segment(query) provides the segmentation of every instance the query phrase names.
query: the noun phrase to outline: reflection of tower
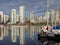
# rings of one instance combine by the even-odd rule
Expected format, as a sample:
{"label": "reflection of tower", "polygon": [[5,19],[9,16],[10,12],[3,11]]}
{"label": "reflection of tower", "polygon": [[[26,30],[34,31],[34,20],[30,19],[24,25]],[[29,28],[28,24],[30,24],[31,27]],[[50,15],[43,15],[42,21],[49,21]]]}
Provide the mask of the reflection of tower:
{"label": "reflection of tower", "polygon": [[25,21],[24,17],[25,13],[25,7],[24,6],[20,6],[19,9],[20,21],[19,19],[20,23],[24,23]]}
{"label": "reflection of tower", "polygon": [[11,26],[11,40],[12,42],[16,42],[16,26]]}
{"label": "reflection of tower", "polygon": [[4,12],[0,11],[0,23],[3,23],[3,13]]}
{"label": "reflection of tower", "polygon": [[11,11],[11,23],[14,24],[16,23],[16,11],[17,10],[13,9]]}
{"label": "reflection of tower", "polygon": [[38,33],[41,33],[42,27],[43,26],[39,26],[38,29]]}
{"label": "reflection of tower", "polygon": [[4,26],[4,36],[7,36],[8,34],[8,26]]}
{"label": "reflection of tower", "polygon": [[23,45],[25,44],[25,33],[24,26],[20,26],[20,44]]}
{"label": "reflection of tower", "polygon": [[30,14],[30,22],[34,22],[34,13],[33,10]]}
{"label": "reflection of tower", "polygon": [[19,37],[19,26],[16,26],[17,37],[18,35]]}
{"label": "reflection of tower", "polygon": [[3,26],[1,24],[0,29],[0,40],[3,40]]}
{"label": "reflection of tower", "polygon": [[33,41],[34,35],[34,26],[30,26],[30,37]]}

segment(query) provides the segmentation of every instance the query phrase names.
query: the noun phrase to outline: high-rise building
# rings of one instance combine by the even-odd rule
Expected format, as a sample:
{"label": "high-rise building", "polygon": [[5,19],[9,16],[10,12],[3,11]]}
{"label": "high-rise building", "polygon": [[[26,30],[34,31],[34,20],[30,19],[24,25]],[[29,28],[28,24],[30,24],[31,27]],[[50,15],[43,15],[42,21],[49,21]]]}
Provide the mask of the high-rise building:
{"label": "high-rise building", "polygon": [[25,21],[25,7],[24,6],[20,6],[19,9],[19,14],[20,18],[19,16],[20,20],[19,18],[20,23],[24,23]]}
{"label": "high-rise building", "polygon": [[56,16],[55,11],[53,8],[50,12],[51,14],[51,21],[55,22],[54,21],[56,20]]}
{"label": "high-rise building", "polygon": [[19,15],[15,15],[18,17],[16,17],[16,21],[19,22]]}
{"label": "high-rise building", "polygon": [[59,12],[57,8],[57,10],[51,9],[50,13],[51,15],[51,21],[59,21]]}
{"label": "high-rise building", "polygon": [[35,12],[31,11],[30,16],[30,22],[35,22],[34,17],[35,19],[34,14],[34,13]]}
{"label": "high-rise building", "polygon": [[4,15],[4,23],[5,23],[9,20],[9,16],[8,15]]}
{"label": "high-rise building", "polygon": [[42,22],[44,21],[42,15],[41,17],[40,15],[38,19],[40,20],[37,21]]}
{"label": "high-rise building", "polygon": [[59,21],[59,12],[57,8],[56,13],[56,21]]}
{"label": "high-rise building", "polygon": [[46,12],[45,15],[46,20],[49,21],[50,16],[50,12]]}
{"label": "high-rise building", "polygon": [[16,22],[16,11],[17,10],[13,9],[11,11],[11,24],[15,24]]}
{"label": "high-rise building", "polygon": [[0,11],[0,23],[3,23],[3,18],[4,16],[2,11]]}
{"label": "high-rise building", "polygon": [[49,20],[50,14],[50,12],[46,12],[45,16],[47,20]]}

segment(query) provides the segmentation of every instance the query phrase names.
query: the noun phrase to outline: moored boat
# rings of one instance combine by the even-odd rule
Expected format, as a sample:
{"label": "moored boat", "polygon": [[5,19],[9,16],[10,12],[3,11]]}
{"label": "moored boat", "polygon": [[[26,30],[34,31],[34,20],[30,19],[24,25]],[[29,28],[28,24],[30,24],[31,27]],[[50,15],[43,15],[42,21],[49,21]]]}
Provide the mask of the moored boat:
{"label": "moored boat", "polygon": [[52,27],[50,26],[45,26],[44,29],[43,28],[39,34],[38,32],[38,39],[41,40],[39,39],[44,38],[48,40],[52,40],[58,42],[56,41],[60,41],[60,25]]}

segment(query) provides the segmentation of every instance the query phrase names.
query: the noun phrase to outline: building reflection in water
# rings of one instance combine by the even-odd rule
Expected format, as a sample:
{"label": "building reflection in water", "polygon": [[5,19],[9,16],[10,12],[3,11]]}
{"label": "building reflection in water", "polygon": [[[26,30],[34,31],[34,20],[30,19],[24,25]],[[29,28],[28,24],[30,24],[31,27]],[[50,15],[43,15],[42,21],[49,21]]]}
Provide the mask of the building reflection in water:
{"label": "building reflection in water", "polygon": [[38,32],[39,33],[41,33],[42,27],[41,26],[37,26],[39,27]]}
{"label": "building reflection in water", "polygon": [[8,26],[4,26],[4,37],[8,36]]}
{"label": "building reflection in water", "polygon": [[[34,45],[33,43],[35,42],[35,43],[37,42],[36,39],[37,38],[36,35],[36,34],[41,32],[41,29],[42,27],[41,26],[16,26],[17,25],[3,26],[3,25],[0,25],[0,40],[3,40],[2,42],[5,43],[4,41],[3,38],[5,39],[4,37],[7,37],[9,39],[10,42],[12,41],[13,43],[12,45],[17,43],[16,42],[19,42],[20,43],[20,45],[25,45],[25,44],[31,43],[32,45]],[[60,45],[60,42],[56,43],[57,42],[49,41],[49,45]],[[19,37],[17,41],[17,35]],[[27,35],[27,37],[25,37]],[[27,42],[26,39],[27,39]],[[27,33],[27,32],[29,32]],[[29,35],[29,34],[31,34]],[[27,38],[28,37],[28,39]],[[32,40],[34,40],[32,41]],[[26,34],[27,33],[27,34]],[[28,33],[29,33],[29,34]],[[27,34],[28,34],[28,35]],[[8,36],[8,37],[7,36]],[[30,39],[29,39],[30,38]],[[29,40],[28,40],[29,39]],[[11,40],[11,41],[10,40]],[[26,41],[26,42],[25,41]],[[8,42],[7,42],[8,43]],[[32,42],[32,43],[31,43]],[[40,43],[40,42],[39,42]],[[17,44],[18,45],[18,44]],[[40,45],[40,44],[39,45]]]}
{"label": "building reflection in water", "polygon": [[3,29],[3,25],[0,25],[0,40],[3,40],[4,36],[3,35],[4,30]]}
{"label": "building reflection in water", "polygon": [[17,37],[18,35],[19,37],[19,26],[16,26]]}
{"label": "building reflection in water", "polygon": [[11,40],[12,42],[16,42],[16,38],[17,40],[16,35],[16,26],[11,26]]}
{"label": "building reflection in water", "polygon": [[19,37],[20,41],[20,44],[23,45],[25,44],[25,26],[20,26],[20,31],[19,33],[20,37],[19,35],[20,39]]}
{"label": "building reflection in water", "polygon": [[30,37],[33,41],[34,37],[34,28],[35,30],[34,26],[30,26]]}

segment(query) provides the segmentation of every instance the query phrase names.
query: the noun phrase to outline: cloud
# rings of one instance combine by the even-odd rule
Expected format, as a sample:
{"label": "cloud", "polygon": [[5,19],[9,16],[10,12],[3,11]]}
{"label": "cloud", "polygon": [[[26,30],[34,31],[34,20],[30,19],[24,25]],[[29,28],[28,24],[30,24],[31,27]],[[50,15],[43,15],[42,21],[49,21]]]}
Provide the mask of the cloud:
{"label": "cloud", "polygon": [[[26,11],[29,10],[27,11],[34,10],[36,14],[37,13],[41,13],[46,11],[47,5],[47,0],[0,0],[0,10],[4,11],[6,13],[4,14],[9,14],[11,10],[11,9],[15,8],[17,11],[18,12],[20,4],[21,5],[25,5],[26,9]],[[56,8],[58,6],[56,5],[60,6],[60,0],[49,0],[50,6],[50,8]]]}

